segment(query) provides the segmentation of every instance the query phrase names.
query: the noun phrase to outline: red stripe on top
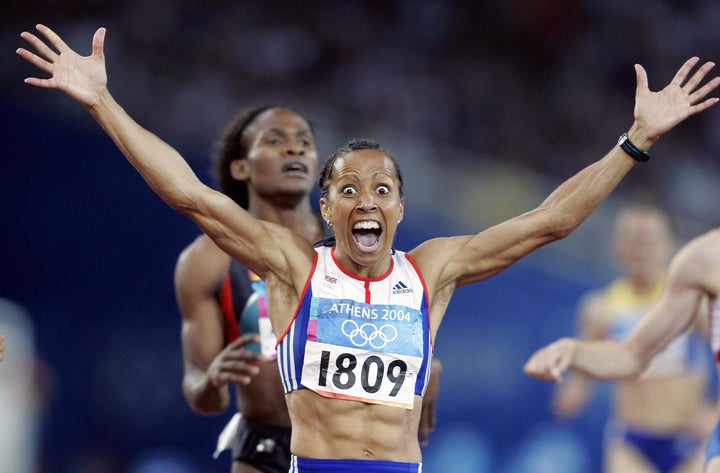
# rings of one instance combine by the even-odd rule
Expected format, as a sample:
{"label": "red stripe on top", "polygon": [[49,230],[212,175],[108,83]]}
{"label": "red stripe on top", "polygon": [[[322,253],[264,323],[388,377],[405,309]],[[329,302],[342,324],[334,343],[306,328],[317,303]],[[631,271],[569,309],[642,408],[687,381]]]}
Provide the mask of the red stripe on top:
{"label": "red stripe on top", "polygon": [[350,277],[356,280],[362,281],[364,282],[365,296],[365,303],[369,304],[371,300],[370,282],[380,281],[386,278],[392,273],[394,266],[394,259],[391,255],[389,267],[386,273],[378,277],[370,278],[357,275],[344,268],[335,255],[335,251],[336,247],[333,246],[331,250],[331,255],[332,259],[341,272]]}
{"label": "red stripe on top", "polygon": [[429,293],[428,293],[424,277],[417,264],[411,256],[407,253],[405,253],[405,257],[415,270],[420,280],[423,287],[423,293],[425,297],[428,310],[428,326],[430,333],[430,341],[431,347],[434,353],[434,341],[432,337],[432,332],[430,322],[430,306]]}
{"label": "red stripe on top", "polygon": [[372,278],[369,278],[357,275],[351,272],[344,267],[335,256],[335,248],[333,245],[331,252],[332,259],[335,263],[338,268],[346,275],[356,280],[372,282],[383,280],[391,274],[394,267],[394,260],[391,255],[390,264],[387,272],[380,276]]}
{"label": "red stripe on top", "polygon": [[224,330],[227,344],[231,343],[239,338],[241,334],[236,315],[234,310],[232,298],[231,281],[230,274],[228,273],[225,278],[223,286],[219,295],[219,301],[224,321]]}

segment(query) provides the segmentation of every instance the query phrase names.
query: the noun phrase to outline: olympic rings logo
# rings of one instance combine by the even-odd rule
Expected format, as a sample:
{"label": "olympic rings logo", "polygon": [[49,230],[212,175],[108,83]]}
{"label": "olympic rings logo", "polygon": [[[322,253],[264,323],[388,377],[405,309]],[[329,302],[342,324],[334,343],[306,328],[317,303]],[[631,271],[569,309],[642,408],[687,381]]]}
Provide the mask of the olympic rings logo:
{"label": "olympic rings logo", "polygon": [[343,322],[341,328],[343,333],[355,347],[362,347],[367,344],[374,349],[382,349],[389,343],[393,341],[397,338],[398,334],[396,327],[390,324],[385,324],[379,327],[371,323],[365,323],[359,326],[356,321],[347,319]]}

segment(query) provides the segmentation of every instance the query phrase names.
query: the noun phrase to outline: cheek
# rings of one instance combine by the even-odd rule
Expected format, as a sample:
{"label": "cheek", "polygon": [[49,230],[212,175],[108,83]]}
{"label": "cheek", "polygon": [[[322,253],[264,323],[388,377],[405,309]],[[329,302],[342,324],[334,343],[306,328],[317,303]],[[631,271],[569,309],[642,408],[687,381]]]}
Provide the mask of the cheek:
{"label": "cheek", "polygon": [[318,159],[316,155],[315,156],[315,157],[310,158],[308,162],[309,169],[311,173],[314,177],[318,175]]}
{"label": "cheek", "polygon": [[330,216],[331,214],[332,218],[338,222],[348,220],[349,216],[352,211],[352,206],[345,204],[345,206],[343,202],[337,203],[337,202],[332,205]]}
{"label": "cheek", "polygon": [[252,170],[252,174],[256,181],[262,181],[271,184],[275,182],[281,171],[275,161],[267,159],[264,160],[260,160],[254,163]]}

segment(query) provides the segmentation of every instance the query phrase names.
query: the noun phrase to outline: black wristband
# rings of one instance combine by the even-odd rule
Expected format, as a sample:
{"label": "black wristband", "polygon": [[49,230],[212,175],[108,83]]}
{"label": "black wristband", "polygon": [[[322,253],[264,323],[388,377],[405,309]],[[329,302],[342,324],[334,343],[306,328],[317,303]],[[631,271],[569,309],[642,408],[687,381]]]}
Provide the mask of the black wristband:
{"label": "black wristband", "polygon": [[649,154],[645,151],[640,149],[631,142],[628,137],[627,133],[623,133],[618,140],[618,144],[622,149],[622,150],[636,161],[645,162],[649,160],[650,158]]}

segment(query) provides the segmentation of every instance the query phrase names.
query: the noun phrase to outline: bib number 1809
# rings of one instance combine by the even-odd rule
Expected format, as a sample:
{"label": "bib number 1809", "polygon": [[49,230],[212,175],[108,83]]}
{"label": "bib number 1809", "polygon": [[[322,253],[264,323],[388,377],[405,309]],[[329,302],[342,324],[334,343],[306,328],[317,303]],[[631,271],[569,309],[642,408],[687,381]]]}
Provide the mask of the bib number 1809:
{"label": "bib number 1809", "polygon": [[[385,371],[385,364],[381,358],[374,355],[366,357],[360,369],[360,382],[364,391],[371,394],[379,391],[385,378],[394,385],[389,395],[395,397],[400,390],[407,374],[407,364],[402,360],[392,360]],[[355,385],[357,381],[356,369],[358,364],[357,357],[350,353],[340,353],[335,360],[335,366],[331,378],[333,385],[340,389],[349,389]],[[323,387],[327,386],[331,354],[329,350],[322,350],[318,384]]]}

